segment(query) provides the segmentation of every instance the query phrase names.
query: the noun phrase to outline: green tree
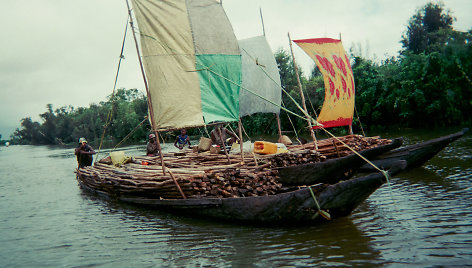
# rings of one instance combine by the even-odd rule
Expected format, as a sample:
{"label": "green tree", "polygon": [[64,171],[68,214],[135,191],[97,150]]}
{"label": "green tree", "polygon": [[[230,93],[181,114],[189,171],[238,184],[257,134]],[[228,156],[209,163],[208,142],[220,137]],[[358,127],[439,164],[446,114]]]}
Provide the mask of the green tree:
{"label": "green tree", "polygon": [[406,32],[402,37],[401,41],[404,51],[402,52],[408,51],[417,54],[423,52],[430,52],[435,51],[446,43],[449,35],[447,34],[448,30],[452,29],[452,25],[455,20],[450,14],[450,10],[445,10],[443,3],[434,3],[430,2],[418,10],[416,14],[411,17],[408,24]]}

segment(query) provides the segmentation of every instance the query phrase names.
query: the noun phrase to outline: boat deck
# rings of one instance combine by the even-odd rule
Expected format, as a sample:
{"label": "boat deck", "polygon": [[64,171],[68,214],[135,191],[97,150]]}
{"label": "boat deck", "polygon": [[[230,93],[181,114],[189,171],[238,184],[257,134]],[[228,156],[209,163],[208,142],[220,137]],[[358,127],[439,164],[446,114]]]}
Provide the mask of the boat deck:
{"label": "boat deck", "polygon": [[[251,153],[245,153],[243,158],[238,154],[229,154],[229,158],[224,154],[212,154],[208,152],[194,152],[190,150],[177,153],[164,153],[165,175],[160,164],[160,157],[136,156],[129,158],[128,162],[118,167],[112,165],[110,159],[103,159],[92,166],[77,170],[79,180],[88,187],[105,191],[113,195],[125,195],[168,198],[182,198],[182,194],[178,190],[175,181],[177,181],[186,198],[219,197],[241,197],[265,195],[272,195],[292,190],[294,187],[285,187],[278,180],[278,168],[320,162],[330,159],[353,154],[345,145],[335,139],[318,140],[318,150],[314,150],[314,143],[309,144],[288,146],[288,152],[274,155],[262,155]],[[356,150],[359,151],[389,144],[391,140],[374,137],[364,137],[357,135],[351,135],[338,138]]]}

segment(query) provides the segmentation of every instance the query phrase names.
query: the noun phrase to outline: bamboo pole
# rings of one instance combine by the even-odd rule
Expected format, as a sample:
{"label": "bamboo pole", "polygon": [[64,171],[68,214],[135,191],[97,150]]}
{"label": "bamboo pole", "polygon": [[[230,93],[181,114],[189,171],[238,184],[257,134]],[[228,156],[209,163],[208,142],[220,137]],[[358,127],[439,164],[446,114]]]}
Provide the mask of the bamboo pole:
{"label": "bamboo pole", "polygon": [[229,155],[226,149],[225,142],[223,139],[221,130],[221,126],[217,126],[218,133],[221,141],[222,143],[223,149],[228,161],[228,164],[232,163],[231,162]]}
{"label": "bamboo pole", "polygon": [[263,17],[262,10],[262,8],[260,8],[260,13],[262,28],[263,32],[263,36],[265,36],[265,29]]}
{"label": "bamboo pole", "polygon": [[280,140],[282,136],[281,128],[281,124],[280,117],[278,113],[275,113],[277,122],[278,130],[279,139],[277,140]]}
{"label": "bamboo pole", "polygon": [[295,59],[293,51],[291,37],[290,39],[290,35],[288,32],[289,43],[293,62],[294,68],[296,75],[298,85],[301,98],[302,102],[302,106],[304,110],[306,117],[307,122],[310,130],[310,134],[313,140],[315,147],[315,149],[319,149],[318,148],[316,137],[314,132],[313,129],[310,118],[308,116],[308,111],[305,102],[304,94],[303,93],[298,70]]}
{"label": "bamboo pole", "polygon": [[162,149],[160,143],[159,137],[159,133],[156,129],[155,125],[153,108],[152,104],[148,85],[141,57],[135,31],[134,28],[134,23],[132,18],[131,9],[128,0],[126,0],[129,15],[130,21],[130,23],[137,52],[138,58],[143,79],[147,95],[147,99],[149,110],[150,110],[151,124],[153,131],[156,136],[156,139],[160,156],[161,161],[161,165],[163,169],[163,173],[165,176],[165,168],[164,161],[162,153]]}
{"label": "bamboo pole", "polygon": [[179,191],[183,198],[184,199],[186,199],[186,197],[177,181],[173,174],[170,170],[171,169],[167,169],[167,171],[172,178],[175,184],[175,185]]}
{"label": "bamboo pole", "polygon": [[238,125],[238,132],[240,141],[240,145],[241,161],[242,161],[241,164],[244,165],[244,156],[243,145],[242,128],[242,123],[241,118],[239,118]]}

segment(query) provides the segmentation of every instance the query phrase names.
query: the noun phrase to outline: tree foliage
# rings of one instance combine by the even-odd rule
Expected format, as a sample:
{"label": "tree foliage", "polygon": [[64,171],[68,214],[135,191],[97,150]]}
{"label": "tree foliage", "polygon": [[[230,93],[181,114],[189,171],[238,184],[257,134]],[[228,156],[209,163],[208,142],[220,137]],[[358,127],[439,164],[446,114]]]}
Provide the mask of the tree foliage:
{"label": "tree foliage", "polygon": [[[75,108],[71,106],[63,107],[54,110],[52,104],[47,104],[46,111],[39,115],[43,123],[33,122],[30,117],[22,119],[21,124],[21,128],[17,128],[11,138],[12,142],[18,144],[74,144],[81,137],[85,137],[90,141],[99,142],[107,124],[104,140],[110,144],[115,144],[123,139],[137,126],[141,123],[147,114],[147,102],[145,96],[136,89],[118,89],[114,95],[110,95],[107,100],[96,104],[92,104],[87,108],[83,107]],[[146,126],[137,129],[128,139],[129,142],[136,142],[145,140],[147,131]]]}
{"label": "tree foliage", "polygon": [[402,42],[403,48],[399,57],[386,60],[379,65],[360,57],[354,57],[353,69],[355,77],[357,93],[356,105],[362,121],[368,125],[398,125],[412,127],[438,127],[470,123],[472,118],[469,112],[471,108],[472,83],[467,74],[472,73],[472,48],[471,44],[472,32],[460,32],[453,29],[452,24],[454,20],[441,4],[428,3],[411,18]]}
{"label": "tree foliage", "polygon": [[[411,17],[401,41],[403,48],[399,55],[377,63],[351,51],[351,63],[355,78],[356,92],[356,105],[360,121],[366,127],[380,127],[396,125],[410,127],[438,127],[472,123],[472,30],[465,32],[456,31],[452,26],[454,19],[442,4],[427,3]],[[30,117],[21,119],[21,125],[11,137],[11,142],[19,144],[73,144],[80,136],[91,140],[99,141],[106,125],[105,141],[112,145],[122,140],[131,133],[128,140],[130,143],[143,142],[151,126],[147,124],[133,131],[147,115],[147,101],[145,96],[136,89],[119,89],[113,96],[109,96],[107,100],[86,108],[62,107],[54,110],[51,104],[46,105],[46,112],[39,115],[43,123],[33,122]],[[300,115],[303,114],[293,100],[300,105],[301,100],[292,58],[285,50],[279,49],[274,55],[278,66],[281,79],[283,107]],[[302,88],[309,114],[315,118],[324,100],[324,81],[320,73],[315,67],[307,79],[300,73]],[[248,135],[269,134],[277,134],[277,125],[272,114],[257,114],[243,118],[243,125]],[[293,130],[299,133],[307,133],[307,125],[304,119],[281,110],[280,117],[283,130]],[[188,130],[189,135],[200,135],[204,133],[201,129]],[[359,127],[359,120],[354,118],[354,127]],[[234,123],[230,125],[235,129],[238,125]]]}
{"label": "tree foliage", "polygon": [[410,18],[406,32],[402,37],[401,42],[405,51],[408,51],[416,54],[424,52],[429,53],[435,51],[445,45],[449,38],[449,32],[452,28],[452,25],[455,20],[450,14],[450,10],[445,10],[443,3],[432,3],[430,2],[417,11],[417,13]]}

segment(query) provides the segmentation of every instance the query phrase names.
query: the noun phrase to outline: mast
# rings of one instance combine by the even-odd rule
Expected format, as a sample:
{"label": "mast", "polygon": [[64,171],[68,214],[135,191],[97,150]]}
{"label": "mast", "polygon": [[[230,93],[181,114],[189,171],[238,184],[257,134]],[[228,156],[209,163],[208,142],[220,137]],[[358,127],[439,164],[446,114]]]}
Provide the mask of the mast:
{"label": "mast", "polygon": [[[280,118],[278,113],[275,113],[276,118],[277,122],[278,132],[279,137],[278,138],[279,140],[282,136],[281,131],[281,127]],[[263,36],[265,36],[265,29],[263,17],[262,10],[262,8],[260,8],[260,13],[262,28],[263,32]]]}
{"label": "mast", "polygon": [[126,0],[130,21],[130,24],[134,39],[137,52],[138,58],[143,79],[147,95],[147,99],[148,105],[150,112],[151,125],[152,129],[156,136],[157,143],[161,162],[162,169],[165,176],[165,167],[164,162],[161,145],[160,144],[159,134],[155,127],[154,115],[152,103],[148,85],[147,80],[145,74],[143,65],[136,36],[134,29],[134,25],[130,6],[128,0]]}
{"label": "mast", "polygon": [[297,66],[296,63],[293,51],[291,37],[290,39],[290,35],[288,32],[289,43],[295,71],[298,85],[301,98],[302,102],[302,106],[306,115],[307,122],[309,127],[311,136],[313,140],[315,147],[316,151],[318,148],[316,137],[312,126],[311,121],[309,118],[304,96],[302,89],[302,85],[301,84]]}
{"label": "mast", "polygon": [[238,142],[240,142],[240,146],[241,156],[242,165],[244,165],[244,158],[243,145],[242,128],[242,123],[241,118],[239,118],[238,125],[238,133],[240,141]]}
{"label": "mast", "polygon": [[260,8],[260,13],[262,28],[264,37],[265,35],[265,28],[263,18],[262,12],[262,8]]}

